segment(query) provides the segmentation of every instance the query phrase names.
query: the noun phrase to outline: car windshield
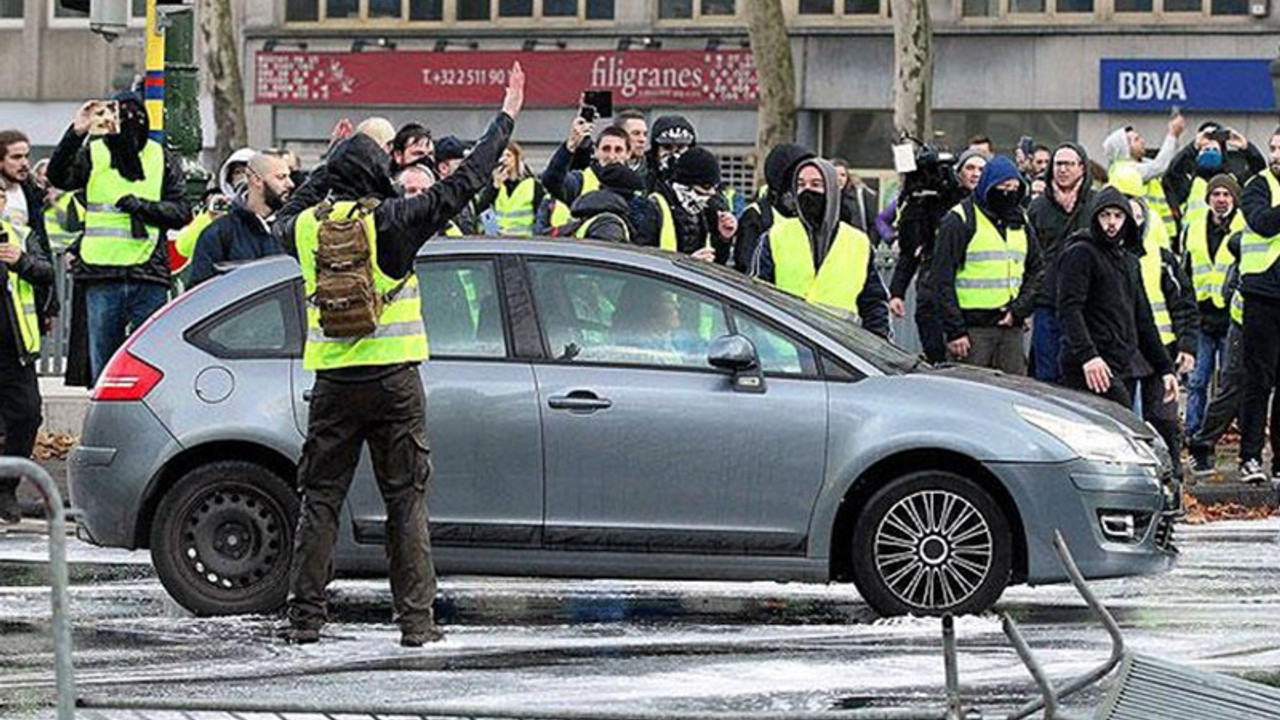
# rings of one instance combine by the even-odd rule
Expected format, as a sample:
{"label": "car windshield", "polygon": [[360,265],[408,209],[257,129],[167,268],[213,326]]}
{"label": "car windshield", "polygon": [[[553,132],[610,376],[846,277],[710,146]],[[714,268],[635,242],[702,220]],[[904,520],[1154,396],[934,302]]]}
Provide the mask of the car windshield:
{"label": "car windshield", "polygon": [[683,266],[745,289],[776,307],[798,317],[816,328],[886,374],[897,374],[916,371],[927,367],[923,360],[859,326],[852,318],[837,311],[809,303],[797,297],[781,291],[770,284],[714,264],[682,257],[679,261]]}

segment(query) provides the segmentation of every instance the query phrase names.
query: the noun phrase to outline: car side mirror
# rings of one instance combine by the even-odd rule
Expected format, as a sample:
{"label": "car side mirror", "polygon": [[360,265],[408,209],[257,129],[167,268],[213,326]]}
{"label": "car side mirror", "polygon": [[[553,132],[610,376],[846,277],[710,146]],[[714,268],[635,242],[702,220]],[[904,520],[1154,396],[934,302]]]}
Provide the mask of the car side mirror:
{"label": "car side mirror", "polygon": [[732,372],[734,389],[738,391],[764,393],[764,380],[755,346],[750,339],[742,335],[734,334],[719,337],[712,341],[708,350],[708,363],[715,368]]}

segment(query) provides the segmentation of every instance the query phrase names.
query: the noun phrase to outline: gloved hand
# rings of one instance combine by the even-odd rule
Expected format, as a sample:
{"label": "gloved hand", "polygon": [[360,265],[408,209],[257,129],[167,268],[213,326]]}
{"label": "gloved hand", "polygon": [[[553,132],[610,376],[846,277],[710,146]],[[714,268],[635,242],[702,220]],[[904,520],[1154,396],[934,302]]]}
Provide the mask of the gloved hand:
{"label": "gloved hand", "polygon": [[142,200],[131,194],[122,197],[117,200],[115,204],[117,208],[120,212],[131,214],[142,208]]}

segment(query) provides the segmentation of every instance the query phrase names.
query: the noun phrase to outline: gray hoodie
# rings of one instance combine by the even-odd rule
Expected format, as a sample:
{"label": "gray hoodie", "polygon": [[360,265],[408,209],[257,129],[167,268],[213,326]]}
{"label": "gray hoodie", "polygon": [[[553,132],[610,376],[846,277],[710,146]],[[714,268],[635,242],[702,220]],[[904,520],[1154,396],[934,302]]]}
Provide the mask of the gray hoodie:
{"label": "gray hoodie", "polygon": [[1121,160],[1135,162],[1144,183],[1162,176],[1168,169],[1177,152],[1177,137],[1167,133],[1155,159],[1132,160],[1126,127],[1121,127],[1107,136],[1103,143],[1103,158],[1108,170]]}

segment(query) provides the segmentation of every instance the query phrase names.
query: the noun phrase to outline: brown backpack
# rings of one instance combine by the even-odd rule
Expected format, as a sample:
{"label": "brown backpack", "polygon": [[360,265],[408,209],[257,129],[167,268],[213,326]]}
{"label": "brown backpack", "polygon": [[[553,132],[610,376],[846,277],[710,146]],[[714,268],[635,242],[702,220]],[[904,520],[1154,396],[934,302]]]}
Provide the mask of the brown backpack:
{"label": "brown backpack", "polygon": [[405,281],[384,296],[376,291],[373,275],[372,248],[363,219],[380,204],[376,198],[366,198],[356,203],[344,217],[331,217],[332,204],[327,200],[315,209],[316,217],[320,220],[315,255],[316,289],[310,300],[319,310],[321,329],[326,337],[345,339],[364,337],[376,330],[382,307],[393,298]]}

